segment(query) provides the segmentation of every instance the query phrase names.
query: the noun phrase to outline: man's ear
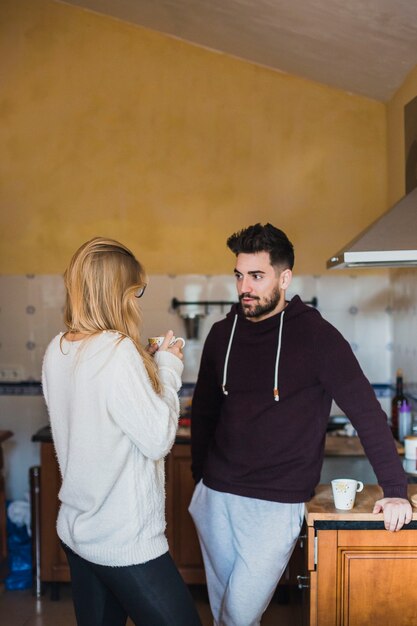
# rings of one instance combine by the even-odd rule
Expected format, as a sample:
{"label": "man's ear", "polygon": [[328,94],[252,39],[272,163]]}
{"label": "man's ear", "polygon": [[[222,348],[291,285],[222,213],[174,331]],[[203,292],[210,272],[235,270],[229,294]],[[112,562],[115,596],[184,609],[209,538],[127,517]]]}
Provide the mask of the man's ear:
{"label": "man's ear", "polygon": [[290,269],[286,269],[281,272],[279,279],[279,285],[281,289],[286,290],[289,286],[291,282],[292,278],[292,272]]}

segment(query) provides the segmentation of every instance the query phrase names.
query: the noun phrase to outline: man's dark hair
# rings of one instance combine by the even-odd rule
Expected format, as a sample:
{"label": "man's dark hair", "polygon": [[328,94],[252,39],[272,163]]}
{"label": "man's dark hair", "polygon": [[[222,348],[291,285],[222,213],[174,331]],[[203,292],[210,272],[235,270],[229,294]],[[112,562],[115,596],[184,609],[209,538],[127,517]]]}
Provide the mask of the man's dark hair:
{"label": "man's dark hair", "polygon": [[227,240],[227,245],[231,251],[237,255],[241,253],[245,253],[249,254],[261,252],[268,252],[270,256],[270,265],[292,269],[294,264],[294,248],[285,233],[281,230],[268,223],[264,225],[257,223],[233,234]]}

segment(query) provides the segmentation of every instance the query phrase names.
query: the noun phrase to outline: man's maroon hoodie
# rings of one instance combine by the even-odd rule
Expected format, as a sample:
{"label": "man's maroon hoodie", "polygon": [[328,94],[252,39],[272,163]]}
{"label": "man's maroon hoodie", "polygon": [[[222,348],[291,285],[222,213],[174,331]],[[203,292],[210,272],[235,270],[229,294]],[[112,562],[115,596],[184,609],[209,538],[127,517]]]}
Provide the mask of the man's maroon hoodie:
{"label": "man's maroon hoodie", "polygon": [[281,313],[255,323],[245,318],[239,305],[233,305],[225,319],[214,324],[206,340],[192,405],[192,469],[196,482],[203,477],[204,484],[215,490],[249,497],[282,502],[303,502],[310,499],[319,480],[323,461],[326,430],[332,398],[346,414],[357,431],[386,497],[407,497],[407,481],[384,412],[349,345],[339,332],[314,309],[304,304],[296,295]]}

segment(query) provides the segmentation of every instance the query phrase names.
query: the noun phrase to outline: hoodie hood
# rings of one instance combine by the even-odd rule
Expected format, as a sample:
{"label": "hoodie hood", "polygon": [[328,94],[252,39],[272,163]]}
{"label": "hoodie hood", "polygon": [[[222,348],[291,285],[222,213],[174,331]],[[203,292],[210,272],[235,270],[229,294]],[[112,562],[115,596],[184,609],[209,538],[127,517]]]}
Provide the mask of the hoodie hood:
{"label": "hoodie hood", "polygon": [[226,316],[232,322],[232,326],[225,358],[223,370],[222,390],[224,395],[228,395],[227,384],[227,379],[228,363],[231,349],[237,325],[240,324],[247,325],[247,329],[254,334],[259,333],[268,332],[272,329],[278,327],[278,331],[275,364],[273,395],[275,401],[279,402],[279,364],[282,342],[282,337],[284,326],[284,317],[287,323],[293,318],[306,313],[318,313],[315,309],[303,303],[299,296],[295,296],[288,302],[283,310],[277,314],[257,322],[252,321],[245,316],[240,303],[232,305],[231,309]]}

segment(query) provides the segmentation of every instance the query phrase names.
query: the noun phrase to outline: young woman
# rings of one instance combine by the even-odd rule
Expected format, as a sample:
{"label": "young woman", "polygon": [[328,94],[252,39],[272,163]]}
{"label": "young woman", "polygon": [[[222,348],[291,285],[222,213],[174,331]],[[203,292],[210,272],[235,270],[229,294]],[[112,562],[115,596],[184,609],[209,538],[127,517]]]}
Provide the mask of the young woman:
{"label": "young woman", "polygon": [[49,412],[54,443],[62,478],[57,529],[69,562],[77,624],[81,626],[124,626],[128,617],[141,626],[196,626],[201,624],[190,594],[170,557],[165,533],[164,459],[174,442],[179,412],[178,391],[181,385],[182,355],[179,343],[169,346],[173,333],[169,330],[161,347],[153,355],[142,347],[139,332],[141,317],[138,301],[146,287],[144,269],[129,249],[114,240],[95,238],[86,243],[75,253],[64,276],[67,294],[65,313],[66,331],[53,339],[47,349],[43,366],[43,390]]}

